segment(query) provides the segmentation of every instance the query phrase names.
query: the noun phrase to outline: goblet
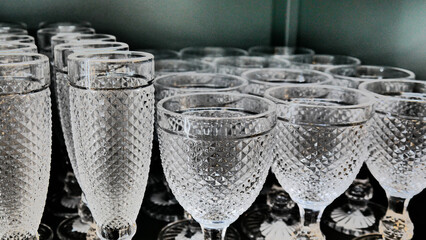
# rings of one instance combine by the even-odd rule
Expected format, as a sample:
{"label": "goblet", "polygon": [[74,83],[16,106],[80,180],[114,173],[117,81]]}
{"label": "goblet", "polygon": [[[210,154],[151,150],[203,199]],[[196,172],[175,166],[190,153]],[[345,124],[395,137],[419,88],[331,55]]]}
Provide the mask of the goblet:
{"label": "goblet", "polygon": [[374,100],[369,94],[353,89],[341,88],[330,86],[312,86],[306,87],[295,85],[270,88],[264,95],[277,103],[278,114],[277,135],[274,153],[274,162],[272,169],[281,185],[290,195],[293,200],[298,204],[301,218],[301,226],[294,234],[296,239],[325,239],[319,227],[319,220],[325,207],[346,190],[355,178],[367,156],[368,125],[367,121],[372,117]]}
{"label": "goblet", "polygon": [[205,61],[210,62],[212,62],[219,57],[236,56],[246,56],[248,55],[247,51],[243,50],[243,49],[227,47],[186,47],[188,48],[183,48],[180,52],[181,58],[184,59],[193,59]]}
{"label": "goblet", "polygon": [[18,28],[12,28],[6,27],[4,28],[0,28],[0,35],[5,35],[3,34],[11,35],[9,34],[18,35],[28,35],[28,31],[26,29]]}
{"label": "goblet", "polygon": [[90,42],[97,41],[114,42],[116,41],[116,37],[112,35],[106,34],[98,34],[100,33],[94,34],[89,34],[72,33],[68,34],[62,34],[54,36],[51,39],[51,47],[52,53],[54,53],[54,49],[56,45],[65,43],[76,42]]}
{"label": "goblet", "polygon": [[375,80],[382,79],[392,80],[401,79],[415,79],[415,74],[408,70],[400,68],[384,66],[358,65],[360,66],[339,66],[330,68],[325,71],[331,74],[336,79],[333,81],[333,85],[355,88],[358,88],[359,84]]}
{"label": "goblet", "polygon": [[150,53],[154,55],[155,61],[167,59],[180,59],[180,56],[178,52],[173,50],[165,49],[143,49],[139,51],[141,51]]}
{"label": "goblet", "polygon": [[[128,50],[128,44],[117,42],[73,42],[69,43],[60,44],[55,47],[54,58],[54,70],[55,76],[54,86],[57,104],[61,125],[69,160],[73,169],[73,173],[68,173],[68,177],[75,176],[77,182],[80,183],[79,174],[74,148],[71,125],[69,104],[68,65],[67,61],[69,56],[73,53],[88,52],[119,51]],[[86,234],[92,221],[90,212],[85,203],[85,197],[81,195],[81,191],[68,191],[66,195],[61,200],[61,202],[73,202],[65,205],[72,206],[74,210],[78,207],[79,216],[67,219],[60,223],[57,232],[60,239],[86,239]],[[63,187],[66,189],[80,189],[77,187],[73,187],[68,184]]]}
{"label": "goblet", "polygon": [[70,106],[72,133],[80,186],[85,194],[89,206],[97,226],[97,234],[100,239],[131,239],[136,231],[136,219],[141,206],[148,176],[153,136],[154,108],[154,87],[152,83],[154,76],[153,55],[142,52],[136,52],[116,51],[117,52],[74,53],[68,57]]}
{"label": "goblet", "polygon": [[288,58],[294,56],[306,56],[306,55],[310,56],[315,54],[315,52],[311,49],[299,47],[276,46],[275,46],[257,46],[249,48],[248,52],[250,56],[278,56],[284,58]]}
{"label": "goblet", "polygon": [[0,54],[15,53],[37,53],[37,46],[34,44],[21,43],[13,42],[0,42]]}
{"label": "goblet", "polygon": [[277,59],[269,57],[240,56],[238,57],[225,57],[217,58],[214,62],[214,64],[218,73],[228,74],[240,76],[244,72],[251,69],[256,68],[281,68],[288,67],[290,64],[288,60],[282,59]]}
{"label": "goblet", "polygon": [[234,93],[215,93],[207,92],[172,96],[161,100],[157,105],[157,118],[162,164],[167,181],[178,202],[183,206],[202,227],[204,234],[204,239],[224,239],[227,227],[233,222],[252,204],[259,193],[265,180],[272,162],[271,153],[274,134],[273,129],[276,123],[275,106],[271,101],[256,96]]}
{"label": "goblet", "polygon": [[174,73],[213,73],[214,71],[214,67],[212,64],[205,62],[201,61],[170,59],[162,59],[164,60],[155,61],[155,65],[156,75],[159,76]]}
{"label": "goblet", "polygon": [[266,68],[264,69],[255,69],[244,72],[241,76],[249,81],[249,84],[245,91],[247,93],[260,96],[263,96],[265,91],[270,88],[277,86],[288,84],[300,84],[306,86],[313,84],[332,84],[333,77],[329,74],[314,70],[293,69],[285,68]]}
{"label": "goblet", "polygon": [[363,83],[358,88],[373,93],[376,99],[376,113],[373,119],[373,130],[371,136],[371,155],[367,162],[368,167],[385,191],[388,197],[388,209],[385,216],[380,222],[379,231],[385,239],[412,239],[413,225],[407,212],[407,207],[411,198],[425,188],[426,170],[426,147],[425,143],[426,135],[426,85],[425,81],[407,80],[377,80]]}
{"label": "goblet", "polygon": [[43,55],[31,53],[0,54],[0,57],[0,172],[0,239],[38,239],[37,232],[42,215],[46,199],[49,181],[51,154],[51,109],[49,83],[50,83],[48,58]]}
{"label": "goblet", "polygon": [[27,29],[27,24],[23,22],[0,22],[0,28],[14,28],[23,29]]}
{"label": "goblet", "polygon": [[316,55],[298,56],[294,56],[289,58],[290,61],[293,68],[310,69],[314,70],[325,71],[329,68],[336,66],[356,66],[361,64],[360,60],[354,57],[339,55],[322,55],[314,54]]}
{"label": "goblet", "polygon": [[35,44],[35,42],[34,37],[27,35],[22,35],[6,34],[2,34],[4,35],[0,35],[0,42],[11,42],[24,43]]}
{"label": "goblet", "polygon": [[68,34],[72,33],[77,34],[85,33],[88,34],[92,34],[96,31],[92,28],[85,27],[67,26],[68,27],[64,27],[56,28],[58,27],[45,28],[39,29],[37,32],[37,44],[41,53],[47,55],[52,61],[53,59],[53,54],[51,46],[51,38],[56,35],[61,34]]}

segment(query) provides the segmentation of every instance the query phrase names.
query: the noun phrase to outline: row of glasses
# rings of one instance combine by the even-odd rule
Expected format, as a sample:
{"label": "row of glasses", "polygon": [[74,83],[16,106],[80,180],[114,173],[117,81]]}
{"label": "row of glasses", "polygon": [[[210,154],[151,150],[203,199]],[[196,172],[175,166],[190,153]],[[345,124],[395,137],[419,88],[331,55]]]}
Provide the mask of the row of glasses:
{"label": "row of glasses", "polygon": [[[56,75],[54,83],[57,103],[62,129],[68,154],[75,178],[78,183],[80,182],[79,177],[79,170],[77,166],[72,134],[69,101],[68,56],[73,53],[84,52],[109,51],[123,51],[128,50],[128,44],[118,42],[72,41],[69,43],[64,43],[56,45],[54,55],[54,74]],[[91,214],[85,203],[85,198],[80,191],[68,191],[70,198],[74,198],[79,201],[78,208],[78,216],[66,219],[58,226],[57,232],[60,239],[86,239],[86,235],[90,227],[92,220]]]}

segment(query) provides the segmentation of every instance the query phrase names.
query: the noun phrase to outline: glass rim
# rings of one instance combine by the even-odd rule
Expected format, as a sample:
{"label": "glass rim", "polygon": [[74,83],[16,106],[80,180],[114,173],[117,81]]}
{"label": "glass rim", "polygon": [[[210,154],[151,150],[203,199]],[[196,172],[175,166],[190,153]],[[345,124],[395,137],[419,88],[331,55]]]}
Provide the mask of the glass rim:
{"label": "glass rim", "polygon": [[[320,84],[318,83],[326,84],[331,83],[334,79],[332,75],[321,71],[311,69],[307,69],[285,68],[253,68],[242,73],[241,77],[245,78],[246,79],[250,82],[252,82],[260,84],[295,84],[302,86],[302,85],[315,84]],[[313,83],[293,83],[277,82],[273,82],[257,79],[252,79],[248,77],[248,75],[257,72],[262,72],[265,71],[273,71],[280,72],[278,71],[293,73],[299,73],[303,74],[305,73],[319,75],[324,77],[328,79],[326,80],[321,82]]]}
{"label": "glass rim", "polygon": [[[0,28],[1,28],[3,24],[3,27],[18,28],[25,29],[26,31],[28,27],[27,24],[25,22],[21,22],[5,21],[1,21],[0,24]],[[8,25],[10,26],[7,26]]]}
{"label": "glass rim", "polygon": [[[86,41],[82,42],[78,41],[77,42],[73,42],[57,44],[55,47],[54,51],[61,52],[67,50],[71,50],[78,47],[82,46],[91,45],[117,45],[117,47],[129,47],[127,43],[121,42],[115,42],[95,41]],[[78,49],[82,49],[84,48],[80,48]]]}
{"label": "glass rim", "polygon": [[[191,120],[199,120],[206,121],[204,120],[220,121],[237,120],[241,121],[249,119],[257,119],[266,117],[272,115],[276,112],[276,104],[272,101],[268,99],[261,97],[241,93],[221,92],[204,92],[200,93],[198,92],[196,93],[192,93],[180,94],[171,96],[164,98],[158,102],[157,106],[157,110],[158,114],[166,114],[170,116],[180,117],[184,119]],[[212,96],[216,96],[225,95],[234,97],[249,98],[254,99],[260,102],[264,101],[263,102],[267,104],[268,108],[266,111],[252,115],[247,116],[225,117],[213,117],[193,116],[185,115],[165,108],[164,103],[173,99],[183,98],[187,97],[196,96],[206,96],[208,95]]]}
{"label": "glass rim", "polygon": [[[37,30],[37,35],[46,34],[56,34],[65,33],[63,34],[70,33],[77,33],[83,30],[91,31],[91,32],[95,33],[95,29],[90,27],[74,26],[66,26],[67,31],[61,31],[64,29],[52,27],[44,28]],[[70,31],[67,30],[70,29]]]}
{"label": "glass rim", "polygon": [[364,91],[372,95],[376,99],[380,99],[387,100],[395,102],[405,102],[410,103],[408,102],[417,103],[426,103],[426,100],[414,99],[405,99],[399,98],[392,96],[385,95],[374,92],[368,89],[367,90],[368,85],[371,85],[379,83],[388,84],[397,82],[398,83],[411,83],[424,85],[426,90],[426,80],[401,79],[395,79],[389,80],[379,79],[377,80],[370,81],[368,82],[364,82],[359,85],[359,90]]}
{"label": "glass rim", "polygon": [[0,55],[5,56],[27,56],[36,58],[34,60],[24,61],[13,62],[5,63],[0,63],[0,67],[19,66],[32,65],[36,65],[45,62],[49,62],[49,58],[46,55],[37,53],[30,53],[21,52],[17,53],[5,53]]}
{"label": "glass rim", "polygon": [[12,41],[17,41],[25,39],[35,40],[35,38],[33,36],[29,35],[24,35],[8,34],[2,34],[1,36],[0,34],[0,39],[13,38],[18,38],[20,39],[12,40],[0,40],[0,44],[1,43]]}
{"label": "glass rim", "polygon": [[28,31],[26,29],[18,28],[3,28],[3,30],[7,30],[7,31],[2,32],[0,27],[0,33],[5,34],[13,34],[28,35]]}
{"label": "glass rim", "polygon": [[[92,40],[104,39],[116,39],[116,37],[114,35],[101,33],[92,33],[94,34],[88,33],[82,33],[78,34],[72,33],[66,34],[68,33],[66,33],[62,34],[56,35],[51,38],[51,41],[59,41],[74,40],[80,38],[78,37],[83,37],[97,36],[101,38],[95,38]],[[91,38],[87,38],[88,41],[89,40],[91,40]]]}
{"label": "glass rim", "polygon": [[[152,54],[146,52],[134,51],[98,51],[96,52],[84,52],[74,53],[69,56],[68,57],[68,61],[83,62],[90,62],[99,63],[103,62],[108,63],[117,63],[134,62],[138,62],[153,61],[154,57]],[[92,58],[88,58],[88,56],[105,55],[122,55],[126,54],[132,58],[124,58],[106,59]]]}
{"label": "glass rim", "polygon": [[355,66],[345,65],[339,65],[328,68],[326,71],[328,73],[339,78],[356,81],[359,82],[364,82],[367,80],[379,80],[381,79],[367,78],[363,78],[346,76],[337,74],[332,72],[340,69],[361,68],[384,68],[391,69],[402,72],[408,75],[407,77],[389,78],[384,78],[389,80],[396,79],[414,79],[415,77],[415,73],[409,70],[397,67],[388,66],[372,65],[359,65]]}
{"label": "glass rim", "polygon": [[[316,52],[312,49],[303,47],[280,46],[276,46],[260,45],[256,45],[258,46],[253,46],[248,49],[248,52],[249,54],[254,53],[261,53],[260,49],[277,49],[275,48],[284,49],[290,49],[306,51],[306,53],[294,54],[289,54],[289,56],[308,55],[314,55],[315,53]],[[276,54],[279,56],[286,55],[282,54]],[[274,54],[273,54],[271,55],[276,55]],[[269,55],[268,53],[267,55]]]}
{"label": "glass rim", "polygon": [[[187,73],[184,72],[180,73],[173,73],[164,75],[157,77],[154,81],[154,86],[158,86],[169,90],[179,90],[183,88],[181,87],[177,87],[163,83],[164,80],[167,84],[167,79],[173,77],[186,77],[184,76],[193,77],[221,77],[232,78],[237,80],[241,82],[241,84],[237,86],[220,88],[221,89],[216,89],[214,90],[220,92],[224,91],[227,91],[238,90],[246,86],[247,86],[248,82],[247,80],[241,77],[233,75],[226,74],[210,73]],[[205,90],[199,89],[187,89],[187,92],[210,92]]]}
{"label": "glass rim", "polygon": [[230,61],[234,61],[234,59],[255,60],[264,61],[268,62],[272,60],[273,61],[278,61],[276,62],[285,64],[289,66],[292,63],[288,60],[286,59],[275,58],[271,56],[270,57],[258,56],[227,56],[223,57],[219,57],[217,58],[212,62],[217,66],[231,66],[237,68],[249,68],[251,67],[243,66],[239,66],[235,64],[230,64],[229,65]]}
{"label": "glass rim", "polygon": [[[229,51],[227,50],[238,52],[244,54],[241,56],[247,56],[248,54],[249,53],[245,50],[240,48],[233,47],[229,47],[211,46],[189,46],[191,47],[186,47],[181,49],[179,52],[179,54],[188,54],[189,51],[200,51],[205,52],[209,50],[213,50],[214,51],[218,50],[222,50]],[[195,54],[190,54],[193,55],[197,55]]]}
{"label": "glass rim", "polygon": [[0,51],[3,55],[4,52],[20,51],[33,50],[35,50],[35,54],[37,51],[37,47],[35,44],[31,43],[24,43],[13,41],[9,41],[11,42],[0,42],[0,46],[14,46],[17,48],[6,49],[2,50],[1,48]]}
{"label": "glass rim", "polygon": [[[51,26],[55,26],[56,28],[60,27],[77,26],[81,26],[90,27],[91,25],[92,24],[88,21],[79,21],[75,22],[69,21],[61,21],[57,22],[47,21],[43,21],[38,24],[38,28],[43,28]],[[64,25],[61,25],[62,24]]]}
{"label": "glass rim", "polygon": [[[290,58],[290,62],[293,64],[307,65],[320,66],[346,66],[359,65],[361,64],[361,60],[357,58],[352,56],[344,55],[322,54],[315,54],[311,55],[303,55],[297,56],[297,55],[292,58]],[[317,64],[301,62],[298,59],[304,60],[302,59],[309,57],[314,58],[317,57],[336,57],[345,58],[351,61],[353,61],[353,63],[347,63],[335,65],[331,64],[323,64],[321,63]],[[295,60],[296,58],[296,62]]]}
{"label": "glass rim", "polygon": [[[367,92],[356,89],[336,86],[324,85],[315,85],[303,86],[299,84],[289,84],[287,85],[274,87],[266,90],[264,95],[266,99],[267,98],[272,100],[278,104],[298,106],[309,108],[333,109],[340,109],[344,110],[353,109],[364,109],[374,105],[375,99],[372,94]],[[341,106],[343,105],[335,106],[329,106],[313,105],[301,103],[294,103],[282,100],[275,97],[271,95],[271,92],[282,88],[316,88],[333,90],[340,91],[347,91],[355,93],[359,95],[363,95],[367,99],[365,102],[351,105]]]}
{"label": "glass rim", "polygon": [[164,71],[156,71],[156,74],[160,73],[161,74],[165,74],[184,73],[195,73],[199,71],[214,71],[215,67],[212,63],[201,60],[195,60],[183,59],[177,58],[179,59],[162,59],[155,61],[155,65],[158,66],[157,64],[164,63],[181,63],[193,66],[202,66],[202,69],[199,69],[195,70],[191,69],[190,71],[174,72]]}

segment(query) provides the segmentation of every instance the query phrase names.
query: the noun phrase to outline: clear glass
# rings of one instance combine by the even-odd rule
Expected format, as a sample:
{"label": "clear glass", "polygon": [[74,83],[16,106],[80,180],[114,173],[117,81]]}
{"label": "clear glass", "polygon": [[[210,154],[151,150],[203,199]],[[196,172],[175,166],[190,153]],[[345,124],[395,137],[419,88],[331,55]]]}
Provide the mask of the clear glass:
{"label": "clear glass", "polygon": [[139,51],[141,51],[150,53],[154,55],[154,57],[155,61],[167,59],[180,59],[180,56],[178,52],[173,50],[167,49],[143,49]]}
{"label": "clear glass", "polygon": [[165,60],[161,60],[155,61],[155,67],[156,75],[159,76],[167,74],[176,73],[213,73],[214,71],[214,66],[211,64],[206,62],[200,61],[169,59],[163,59]]}
{"label": "clear glass", "polygon": [[37,53],[37,46],[33,44],[22,43],[4,42],[0,42],[0,54],[15,53]]}
{"label": "clear glass", "polygon": [[38,239],[37,232],[45,204],[49,182],[51,154],[51,107],[49,85],[50,80],[49,73],[49,62],[47,56],[31,53],[18,53],[14,54],[0,54],[0,125],[1,129],[0,140],[0,166],[1,170],[0,179],[0,224],[0,239]]}
{"label": "clear glass", "polygon": [[72,133],[80,184],[97,226],[97,234],[100,239],[123,240],[132,238],[136,231],[136,219],[141,206],[147,181],[149,169],[153,136],[154,110],[154,87],[152,83],[154,76],[154,64],[153,57],[150,53],[117,51],[115,52],[75,53],[68,57],[68,64],[70,84],[70,106]]}
{"label": "clear glass", "polygon": [[38,26],[39,29],[44,28],[55,28],[80,27],[91,27],[91,23],[87,21],[69,22],[55,22],[43,21],[45,22],[40,22]]}
{"label": "clear glass", "polygon": [[325,71],[329,68],[336,66],[356,66],[361,64],[361,61],[355,57],[339,55],[322,55],[314,54],[316,55],[298,56],[293,56],[287,59],[291,60],[290,61],[293,69],[294,68],[309,69],[321,71]]}
{"label": "clear glass", "polygon": [[7,35],[13,34],[16,35],[28,35],[28,31],[26,29],[18,28],[9,28],[5,27],[7,28],[0,28],[0,35],[8,34]]}
{"label": "clear glass", "polygon": [[23,22],[0,22],[0,28],[14,28],[23,29],[27,29],[27,24]]}
{"label": "clear glass", "polygon": [[275,46],[257,46],[249,48],[248,52],[250,56],[272,56],[272,55],[281,57],[286,58],[294,56],[304,56],[309,55],[307,56],[313,55],[315,54],[314,50],[306,48],[300,47]]}
{"label": "clear glass", "polygon": [[276,142],[274,150],[274,162],[272,169],[282,187],[287,191],[299,207],[302,224],[295,234],[297,239],[324,239],[320,229],[319,222],[324,208],[346,190],[354,180],[368,154],[367,150],[369,125],[368,120],[372,117],[374,100],[371,96],[358,90],[328,86],[311,86],[307,87],[295,85],[270,88],[264,95],[277,103],[277,113],[278,117]]}
{"label": "clear glass", "polygon": [[276,123],[275,105],[269,100],[249,95],[233,93],[193,93],[184,95],[177,95],[163,99],[157,105],[157,118],[162,164],[167,181],[173,193],[178,201],[183,207],[202,227],[204,234],[204,239],[224,239],[226,228],[240,216],[252,204],[262,188],[272,162],[271,152],[274,133],[273,129]]}
{"label": "clear glass", "polygon": [[413,225],[407,212],[407,206],[411,198],[425,188],[426,170],[425,140],[426,136],[426,82],[413,80],[377,80],[363,83],[358,88],[373,93],[376,98],[376,113],[373,119],[373,130],[371,136],[370,157],[367,164],[370,171],[387,193],[389,205],[386,215],[381,221],[379,231],[384,235],[384,239],[412,239]]}
{"label": "clear glass", "polygon": [[187,48],[183,48],[180,52],[181,58],[184,59],[193,59],[205,61],[210,62],[212,62],[219,57],[236,56],[246,56],[248,55],[247,51],[243,50],[243,49],[227,47],[189,47]]}
{"label": "clear glass", "polygon": [[23,35],[5,34],[0,34],[0,42],[11,42],[24,43],[35,44],[35,42],[34,37],[27,35]]}
{"label": "clear glass", "polygon": [[114,42],[116,41],[116,37],[112,35],[106,34],[98,34],[100,33],[95,34],[72,33],[68,34],[62,34],[54,36],[51,39],[51,49],[53,53],[54,51],[55,46],[60,44],[74,42],[88,42],[99,41]]}
{"label": "clear glass", "polygon": [[284,68],[290,66],[290,62],[284,59],[277,59],[269,57],[239,56],[241,57],[225,57],[217,58],[214,62],[214,64],[218,73],[228,74],[240,76],[244,72],[251,69],[256,68]]}
{"label": "clear glass", "polygon": [[67,27],[55,28],[56,27],[48,28],[43,28],[38,30],[37,33],[37,46],[39,47],[40,53],[47,55],[50,58],[52,58],[51,38],[54,36],[61,34],[68,34],[72,33],[79,34],[83,33],[90,34],[94,34],[95,32],[94,28],[83,27],[69,26],[65,26]]}
{"label": "clear glass", "polygon": [[327,69],[326,72],[331,74],[336,79],[333,81],[333,85],[355,88],[357,88],[361,83],[375,80],[384,79],[392,80],[401,79],[415,79],[415,74],[408,70],[400,68],[384,66],[358,65],[360,66],[339,66]]}
{"label": "clear glass", "polygon": [[[68,155],[73,171],[75,177],[78,183],[80,183],[79,174],[75,153],[72,135],[69,97],[68,56],[74,53],[89,52],[122,51],[128,50],[128,44],[117,42],[73,42],[56,45],[54,56],[54,72],[55,76],[53,80],[57,105],[63,134]],[[86,239],[86,235],[91,223],[91,214],[85,203],[81,202],[78,207],[79,218],[66,219],[57,230],[62,239]],[[72,199],[78,198],[78,192],[66,191],[68,195],[63,197]],[[73,194],[77,196],[68,196]],[[70,172],[68,175],[72,175]]]}
{"label": "clear glass", "polygon": [[[180,220],[169,224],[164,227],[160,232],[158,236],[157,240],[183,240],[187,239],[192,240],[200,240],[204,239],[203,233],[201,227],[197,222],[192,219],[183,219],[185,220]],[[227,228],[224,239],[227,240],[240,240],[240,235],[236,229],[231,226]]]}
{"label": "clear glass", "polygon": [[263,96],[265,91],[270,88],[277,86],[291,84],[300,84],[304,86],[308,86],[314,84],[331,84],[333,79],[331,75],[326,73],[314,70],[293,69],[285,68],[267,68],[263,69],[255,69],[244,72],[241,76],[249,81],[249,86],[247,87],[245,92],[251,94],[259,96]]}

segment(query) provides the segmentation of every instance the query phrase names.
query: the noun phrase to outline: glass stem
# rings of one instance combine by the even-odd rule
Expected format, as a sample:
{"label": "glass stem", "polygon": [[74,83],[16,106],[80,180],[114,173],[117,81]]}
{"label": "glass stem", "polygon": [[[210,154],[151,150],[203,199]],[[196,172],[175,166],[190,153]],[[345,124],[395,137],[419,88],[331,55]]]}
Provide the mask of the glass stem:
{"label": "glass stem", "polygon": [[388,200],[388,209],[393,212],[399,214],[403,215],[402,214],[406,213],[408,204],[409,201],[406,201],[406,199],[397,197],[390,196]]}
{"label": "glass stem", "polygon": [[318,210],[320,211],[299,207],[300,215],[301,219],[301,223],[303,226],[307,226],[318,225],[319,228],[319,222],[322,215],[323,210]]}
{"label": "glass stem", "polygon": [[381,220],[379,226],[379,232],[383,235],[383,239],[388,240],[405,240],[413,238],[413,231],[414,227],[408,215],[407,208],[409,201],[403,198],[388,195],[388,209],[385,216]]}
{"label": "glass stem", "polygon": [[204,236],[204,240],[223,240],[225,239],[226,229],[227,228],[217,229],[203,228],[205,227],[202,228]]}

